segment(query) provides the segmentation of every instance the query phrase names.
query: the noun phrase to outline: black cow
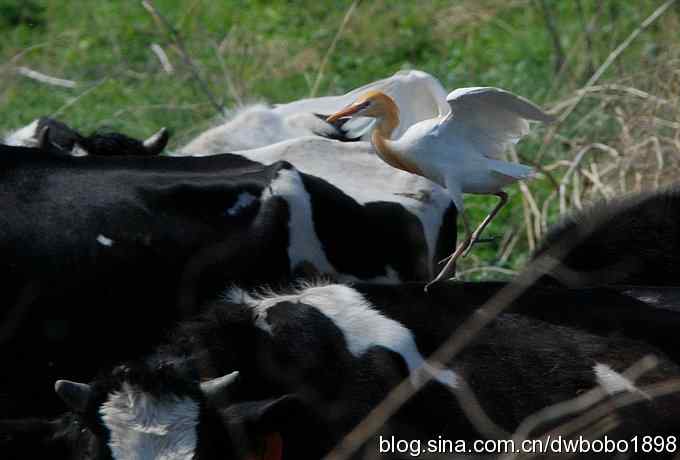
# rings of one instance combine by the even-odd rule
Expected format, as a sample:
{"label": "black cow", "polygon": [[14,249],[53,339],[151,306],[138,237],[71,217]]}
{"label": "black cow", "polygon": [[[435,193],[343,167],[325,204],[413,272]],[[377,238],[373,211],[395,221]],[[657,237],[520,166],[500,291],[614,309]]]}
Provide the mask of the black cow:
{"label": "black cow", "polygon": [[[206,158],[76,157],[46,154],[37,149],[0,146],[0,276],[6,285],[0,319],[0,358],[12,376],[0,381],[0,414],[49,414],[59,406],[41,383],[66,375],[85,379],[101,364],[132,357],[157,340],[166,326],[197,310],[197,306],[218,296],[229,283],[236,282],[246,285],[277,284],[304,274],[319,273],[347,280],[427,280],[431,274],[431,263],[451,249],[446,237],[433,258],[429,253],[422,221],[399,203],[383,201],[360,203],[322,179],[300,173],[288,163],[280,162],[267,166],[232,154]],[[455,229],[455,212],[445,215],[452,222],[434,231]],[[83,349],[96,350],[96,359],[84,359]],[[15,397],[18,390],[32,402],[29,406]]]}
{"label": "black cow", "polygon": [[570,286],[619,285],[637,285],[680,286],[680,189],[673,188],[665,190],[631,196],[596,205],[584,211],[576,213],[550,229],[534,257],[549,256],[561,259],[561,264],[549,272],[543,281],[549,284],[561,284]]}
{"label": "black cow", "polygon": [[[101,459],[160,458],[205,460],[222,458],[317,459],[323,456],[405,377],[424,364],[423,357],[429,355],[481,305],[504,286],[499,283],[441,283],[426,296],[422,284],[398,286],[320,284],[304,286],[287,294],[254,294],[235,287],[198,319],[181,325],[168,343],[141,359],[118,366],[88,384],[59,380],[56,391],[73,412],[53,421],[27,420],[0,424],[6,435],[5,458],[16,455],[57,458]],[[679,313],[641,303],[635,299],[602,289],[575,290],[531,288],[503,314],[494,320],[444,369],[424,366],[434,379],[388,421],[355,459],[382,451],[380,458],[403,458],[410,455],[384,451],[393,437],[424,449],[426,440],[448,439],[473,441],[484,436],[470,421],[456,398],[465,380],[490,418],[504,431],[513,431],[521,420],[543,407],[565,401],[600,385],[605,399],[629,393],[635,403],[623,408],[606,401],[600,418],[614,410],[617,422],[608,433],[610,439],[629,439],[633,436],[675,436],[680,422],[680,394],[673,393],[653,398],[648,392],[653,385],[680,377]],[[620,372],[649,353],[658,357],[657,366],[634,382]],[[424,374],[416,371],[409,376],[416,384]],[[555,427],[554,419],[541,429]]]}
{"label": "black cow", "polygon": [[13,146],[36,147],[56,154],[76,156],[96,155],[113,156],[127,155],[154,156],[161,154],[166,146],[169,139],[169,131],[164,127],[144,141],[131,138],[124,134],[115,132],[95,132],[86,137],[64,123],[49,117],[42,117],[35,120],[28,125],[7,135],[1,143]]}

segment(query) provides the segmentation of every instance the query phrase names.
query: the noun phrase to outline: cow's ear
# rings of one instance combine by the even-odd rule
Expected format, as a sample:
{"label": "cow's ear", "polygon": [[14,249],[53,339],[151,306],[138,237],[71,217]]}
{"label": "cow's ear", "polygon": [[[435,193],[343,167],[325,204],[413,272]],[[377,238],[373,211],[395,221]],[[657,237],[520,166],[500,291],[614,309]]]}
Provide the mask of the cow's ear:
{"label": "cow's ear", "polygon": [[285,432],[292,426],[300,425],[305,409],[300,399],[293,395],[285,395],[277,398],[255,401],[250,401],[233,404],[220,411],[224,423],[231,427],[230,431],[235,437],[234,442],[243,446],[253,446],[250,455],[245,458],[249,460],[281,460],[285,446]]}
{"label": "cow's ear", "polygon": [[55,384],[55,391],[57,394],[71,410],[78,412],[83,412],[86,408],[91,396],[92,391],[90,386],[87,384],[69,381],[70,380],[58,380]]}
{"label": "cow's ear", "polygon": [[283,455],[283,440],[281,434],[278,432],[273,432],[262,436],[262,446],[259,452],[250,455],[246,460],[281,460]]}
{"label": "cow's ear", "polygon": [[280,431],[280,427],[290,422],[304,413],[304,407],[300,399],[296,395],[288,394],[277,398],[255,401],[248,401],[232,404],[220,411],[224,421],[231,425],[241,425],[245,427],[249,430],[253,430],[261,434],[269,432],[273,432]]}

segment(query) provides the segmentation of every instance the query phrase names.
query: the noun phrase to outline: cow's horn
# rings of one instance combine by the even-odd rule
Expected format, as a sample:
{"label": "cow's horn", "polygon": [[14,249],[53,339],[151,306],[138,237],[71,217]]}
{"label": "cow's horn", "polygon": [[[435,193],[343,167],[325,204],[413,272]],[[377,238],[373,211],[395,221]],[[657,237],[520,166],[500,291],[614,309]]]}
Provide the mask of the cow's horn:
{"label": "cow's horn", "polygon": [[37,138],[37,148],[41,149],[45,149],[49,146],[48,141],[49,143],[49,126],[43,126],[41,130],[39,132]]}
{"label": "cow's horn", "polygon": [[153,155],[157,155],[161,153],[166,146],[168,142],[169,138],[169,131],[164,127],[144,141],[143,145],[149,154]]}
{"label": "cow's horn", "polygon": [[222,394],[229,386],[235,382],[239,375],[239,371],[235,371],[229,374],[203,382],[200,385],[202,391],[207,398],[213,398],[218,396]]}
{"label": "cow's horn", "polygon": [[76,411],[81,412],[85,410],[91,394],[91,387],[87,384],[80,383],[67,380],[58,380],[55,384],[55,390],[57,394],[64,402],[68,407]]}

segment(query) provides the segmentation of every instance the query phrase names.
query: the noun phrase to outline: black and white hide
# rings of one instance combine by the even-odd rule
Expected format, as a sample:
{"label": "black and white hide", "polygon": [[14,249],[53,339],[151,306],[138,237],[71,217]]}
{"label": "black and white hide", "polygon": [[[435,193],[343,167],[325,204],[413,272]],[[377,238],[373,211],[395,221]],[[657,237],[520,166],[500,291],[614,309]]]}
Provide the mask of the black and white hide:
{"label": "black and white hide", "polygon": [[[0,270],[6,288],[4,306],[0,314],[0,355],[12,377],[0,381],[0,412],[7,414],[43,414],[55,409],[56,403],[46,383],[63,374],[82,379],[105,363],[130,358],[159,339],[166,326],[198,310],[198,306],[216,297],[230,282],[248,286],[279,285],[303,275],[326,276],[346,281],[393,282],[430,279],[435,261],[447,253],[455,242],[440,241],[438,234],[450,235],[455,225],[455,211],[415,197],[402,196],[388,188],[373,200],[359,201],[320,178],[302,173],[285,161],[266,165],[233,154],[200,159],[165,157],[120,157],[45,155],[44,150],[13,147],[0,147]],[[82,359],[83,349],[90,351],[96,348],[97,360]],[[28,407],[13,395],[19,390],[30,399]]]}
{"label": "black and white hide", "polygon": [[[396,286],[322,284],[305,286],[282,294],[270,292],[253,293],[235,287],[225,293],[224,298],[196,320],[182,324],[167,343],[145,357],[117,366],[88,383],[59,380],[54,388],[71,412],[49,423],[42,421],[2,422],[7,458],[27,444],[39,455],[48,450],[53,458],[97,459],[166,458],[175,460],[242,459],[321,459],[400,382],[419,383],[425,374],[433,379],[389,420],[352,459],[378,455],[382,439],[400,439],[424,448],[428,440],[444,439],[473,441],[488,436],[473,423],[457,398],[466,384],[475,395],[483,412],[508,436],[524,418],[545,407],[560,403],[597,388],[603,398],[601,418],[613,413],[617,423],[608,425],[607,435],[614,440],[645,436],[673,436],[680,423],[680,394],[670,392],[651,395],[680,374],[678,363],[680,314],[610,291],[531,288],[442,368],[423,361],[481,305],[504,286],[499,283],[443,283],[424,295],[422,284]],[[621,372],[647,355],[656,356],[657,366],[634,380]],[[582,414],[578,410],[539,428],[543,430]],[[379,458],[404,458],[402,454],[381,451]],[[617,397],[629,398],[630,405],[616,405]]]}

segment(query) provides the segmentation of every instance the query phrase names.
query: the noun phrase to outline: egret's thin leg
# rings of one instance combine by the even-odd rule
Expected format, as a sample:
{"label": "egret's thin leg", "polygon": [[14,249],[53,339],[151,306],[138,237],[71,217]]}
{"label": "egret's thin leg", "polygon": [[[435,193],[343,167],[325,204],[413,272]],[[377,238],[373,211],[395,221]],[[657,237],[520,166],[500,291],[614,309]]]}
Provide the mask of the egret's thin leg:
{"label": "egret's thin leg", "polygon": [[456,264],[457,260],[469,246],[471,240],[471,236],[468,236],[463,243],[458,246],[456,250],[448,259],[448,261],[444,267],[435,278],[424,287],[426,292],[431,285],[436,283],[452,274],[455,274]]}
{"label": "egret's thin leg", "polygon": [[467,256],[471,250],[473,245],[477,242],[481,234],[486,227],[496,215],[500,210],[500,209],[506,205],[508,200],[508,196],[506,192],[500,191],[494,194],[499,197],[500,200],[496,206],[487,216],[472,234],[470,243],[466,251],[464,252],[463,257]]}
{"label": "egret's thin leg", "polygon": [[471,230],[467,216],[464,210],[462,213],[466,236],[465,240],[458,246],[452,255],[448,257],[448,262],[434,279],[425,286],[425,290],[426,292],[431,285],[447,277],[452,274],[455,274],[456,264],[457,259],[461,256],[470,245],[473,235],[470,230]]}

